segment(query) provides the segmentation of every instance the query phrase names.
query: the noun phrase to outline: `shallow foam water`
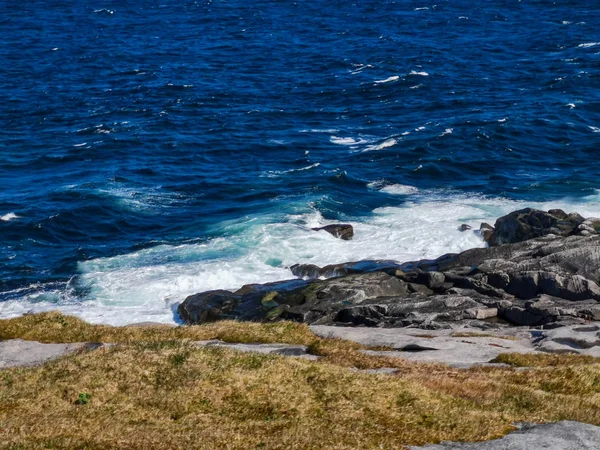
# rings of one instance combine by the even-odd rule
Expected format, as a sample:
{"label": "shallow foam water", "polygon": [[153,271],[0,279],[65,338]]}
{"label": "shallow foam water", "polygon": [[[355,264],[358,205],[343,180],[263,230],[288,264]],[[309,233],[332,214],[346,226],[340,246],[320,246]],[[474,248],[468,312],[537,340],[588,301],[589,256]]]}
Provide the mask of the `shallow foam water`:
{"label": "shallow foam water", "polygon": [[[520,207],[556,208],[600,217],[597,155],[600,144],[599,2],[491,2],[480,5],[466,0],[427,2],[389,0],[375,4],[367,2],[181,1],[166,0],[160,3],[98,1],[79,5],[12,3],[0,19],[2,30],[0,88],[3,104],[0,126],[0,317],[58,308],[91,321],[118,324],[150,320],[169,322],[177,320],[174,310],[186,295],[209,289],[235,289],[245,284],[292,277],[287,267],[297,263],[327,264],[369,258],[403,260],[430,258],[484,244],[475,233],[456,231],[461,223],[478,226]],[[309,228],[339,221],[355,225],[355,240],[341,241]]]}

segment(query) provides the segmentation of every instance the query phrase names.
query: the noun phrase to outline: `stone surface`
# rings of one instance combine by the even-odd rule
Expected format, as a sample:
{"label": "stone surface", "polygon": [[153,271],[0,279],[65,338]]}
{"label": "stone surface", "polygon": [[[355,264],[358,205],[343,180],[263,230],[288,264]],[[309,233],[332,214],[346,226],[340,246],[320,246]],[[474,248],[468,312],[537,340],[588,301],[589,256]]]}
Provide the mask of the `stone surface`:
{"label": "stone surface", "polygon": [[312,228],[313,231],[319,231],[323,230],[329,233],[335,237],[344,240],[351,240],[354,235],[354,231],[352,225],[348,224],[333,224],[325,226],[316,228]]}
{"label": "stone surface", "polygon": [[0,341],[0,369],[19,366],[32,366],[42,364],[48,361],[79,351],[99,347],[99,345],[86,343],[56,344],[48,344],[35,341],[29,341],[17,339]]}
{"label": "stone surface", "polygon": [[551,234],[561,236],[568,236],[575,233],[577,228],[586,220],[577,213],[567,214],[561,210],[551,210],[547,212],[530,208],[526,208],[511,213],[498,219],[495,224],[494,231],[488,241],[491,246],[495,246],[503,244],[519,242]]}
{"label": "stone surface", "polygon": [[455,329],[447,329],[423,330],[415,328],[378,328],[329,326],[319,325],[310,327],[315,334],[324,338],[335,338],[349,340],[371,347],[387,347],[393,350],[383,351],[366,350],[365,353],[372,355],[401,358],[419,362],[442,363],[459,368],[468,368],[473,366],[489,365],[500,353],[570,353],[600,357],[600,323],[587,325],[569,325],[549,330],[541,330],[518,327],[482,330],[470,327]]}
{"label": "stone surface", "polygon": [[537,425],[521,424],[518,429],[499,439],[484,442],[468,443],[445,442],[435,445],[430,445],[423,447],[409,447],[414,450],[420,449],[427,450],[598,450],[600,446],[600,427],[579,422],[569,421],[561,421],[561,422]]}
{"label": "stone surface", "polygon": [[308,348],[302,345],[282,344],[252,344],[230,343],[218,340],[211,340],[207,341],[195,341],[191,344],[201,347],[221,347],[243,352],[257,353],[262,354],[272,354],[297,357],[310,360],[316,360],[320,357],[308,353]]}
{"label": "stone surface", "polygon": [[311,330],[320,337],[350,340],[371,347],[390,347],[392,351],[381,351],[365,350],[365,354],[407,359],[411,361],[449,364],[454,367],[463,368],[486,364],[502,353],[532,353],[538,351],[533,343],[534,339],[529,331],[525,329],[507,329],[500,331],[484,333],[477,329],[467,328],[456,330],[430,330],[426,331],[413,328],[382,328],[321,326],[310,326]]}
{"label": "stone surface", "polygon": [[571,353],[582,354],[596,357],[600,357],[600,324],[589,324],[591,325],[567,326],[539,332],[539,338],[534,343],[536,350],[551,353]]}

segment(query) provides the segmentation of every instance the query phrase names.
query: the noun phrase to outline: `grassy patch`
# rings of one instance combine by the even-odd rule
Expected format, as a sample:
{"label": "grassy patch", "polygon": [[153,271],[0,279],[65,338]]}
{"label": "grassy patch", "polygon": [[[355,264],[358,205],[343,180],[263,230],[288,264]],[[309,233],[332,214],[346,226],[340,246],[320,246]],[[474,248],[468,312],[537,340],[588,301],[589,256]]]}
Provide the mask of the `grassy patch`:
{"label": "grassy patch", "polygon": [[[316,338],[306,326],[288,323],[266,324],[227,322],[199,327],[113,327],[88,325],[77,319],[54,313],[0,321],[0,339],[21,338],[49,341],[103,341],[117,344],[55,360],[39,367],[0,370],[0,448],[23,449],[28,448],[237,449],[394,449],[444,440],[486,440],[505,434],[515,421],[550,421],[572,419],[600,425],[600,360],[569,355],[528,355],[518,363],[515,355],[501,355],[502,361],[531,367],[526,372],[510,368],[482,368],[460,370],[441,365],[412,363],[401,359],[362,355],[361,346],[347,341]],[[197,348],[188,341],[214,338],[244,342],[284,342],[308,345],[311,351],[324,357],[316,362],[287,357],[244,353],[217,347]],[[398,367],[398,375],[390,376],[351,371],[347,368]]]}
{"label": "grassy patch", "polygon": [[223,321],[200,326],[180,327],[173,327],[165,325],[115,327],[104,325],[93,325],[75,317],[63,315],[57,312],[49,312],[0,321],[0,340],[19,338],[44,342],[59,342],[63,343],[82,342],[127,343],[218,339],[228,342],[251,343],[293,343],[310,345],[316,338],[306,325],[290,322],[281,322],[266,324],[247,322]]}
{"label": "grassy patch", "polygon": [[509,353],[505,354],[501,354],[492,361],[496,363],[504,363],[516,367],[547,367],[587,365],[599,362],[600,358],[595,358],[590,356],[574,354],[530,354]]}

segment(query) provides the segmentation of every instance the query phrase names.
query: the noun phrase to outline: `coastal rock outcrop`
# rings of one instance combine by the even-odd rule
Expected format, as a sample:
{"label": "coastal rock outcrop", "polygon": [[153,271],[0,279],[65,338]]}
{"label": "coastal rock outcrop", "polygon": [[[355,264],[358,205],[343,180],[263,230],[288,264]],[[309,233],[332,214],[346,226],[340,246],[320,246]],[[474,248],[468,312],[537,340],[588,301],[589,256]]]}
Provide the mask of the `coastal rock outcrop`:
{"label": "coastal rock outcrop", "polygon": [[467,326],[485,329],[510,325],[555,327],[584,324],[600,318],[600,220],[583,218],[576,213],[568,214],[560,210],[543,211],[524,209],[498,219],[487,248],[474,248],[458,254],[446,254],[436,259],[405,262],[366,260],[319,267],[315,265],[295,265],[289,268],[298,279],[273,283],[245,286],[235,292],[211,291],[190,296],[178,307],[181,318],[188,323],[201,323],[222,319],[257,320],[261,321],[292,320],[313,324],[328,324],[391,327],[412,327],[432,330]]}
{"label": "coastal rock outcrop", "polygon": [[551,234],[561,236],[567,236],[572,235],[585,220],[582,216],[576,213],[568,214],[559,209],[550,210],[546,212],[530,208],[526,208],[511,213],[498,219],[495,224],[494,230],[488,241],[491,247],[503,244],[520,242],[531,239]]}

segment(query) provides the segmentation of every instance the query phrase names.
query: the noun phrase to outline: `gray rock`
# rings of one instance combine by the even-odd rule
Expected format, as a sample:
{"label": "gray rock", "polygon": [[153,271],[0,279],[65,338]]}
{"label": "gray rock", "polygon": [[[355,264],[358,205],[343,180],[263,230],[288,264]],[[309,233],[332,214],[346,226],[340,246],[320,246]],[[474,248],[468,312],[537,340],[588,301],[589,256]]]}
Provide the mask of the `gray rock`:
{"label": "gray rock", "polygon": [[527,208],[511,213],[498,219],[495,224],[494,231],[489,240],[490,246],[495,246],[503,244],[519,242],[534,238],[551,234],[561,236],[568,236],[575,233],[578,226],[586,220],[578,214],[567,214],[561,210],[551,210],[546,212],[530,208]]}
{"label": "gray rock", "polygon": [[192,344],[198,347],[222,347],[242,352],[279,355],[297,357],[310,360],[316,360],[320,357],[308,353],[308,347],[302,345],[284,344],[263,344],[259,343],[253,344],[229,343],[218,340],[211,340],[207,341],[193,341]]}
{"label": "gray rock", "polygon": [[312,228],[313,231],[319,231],[323,230],[329,233],[335,237],[344,240],[351,240],[354,235],[353,227],[349,224],[333,224],[322,227]]}
{"label": "gray rock", "polygon": [[368,346],[392,347],[393,351],[380,351],[364,350],[367,355],[381,356],[406,359],[419,362],[443,363],[460,368],[467,368],[476,365],[487,364],[501,353],[532,353],[536,351],[530,333],[524,330],[507,329],[483,332],[470,328],[451,330],[446,329],[426,330],[411,328],[381,328],[318,326],[313,326],[309,327],[317,336],[350,340]]}
{"label": "gray rock", "polygon": [[444,442],[439,444],[422,447],[409,447],[414,450],[420,449],[427,450],[554,450],[598,450],[600,442],[600,427],[573,421],[561,421],[561,422],[538,425],[526,424],[521,424],[518,429],[499,439],[489,441],[472,443],[464,443]]}
{"label": "gray rock", "polygon": [[18,339],[0,341],[0,369],[21,366],[29,366],[38,365],[57,358],[83,350],[98,348],[100,344],[78,343],[65,344],[43,343]]}
{"label": "gray rock", "polygon": [[597,357],[600,357],[600,324],[589,324],[587,325],[569,326],[561,327],[556,329],[541,331],[538,340],[534,342],[537,350],[550,353],[574,353]]}
{"label": "gray rock", "polygon": [[189,296],[178,307],[178,312],[180,316],[186,323],[199,324],[231,318],[233,318],[235,309],[241,301],[241,296],[225,290],[213,290]]}

